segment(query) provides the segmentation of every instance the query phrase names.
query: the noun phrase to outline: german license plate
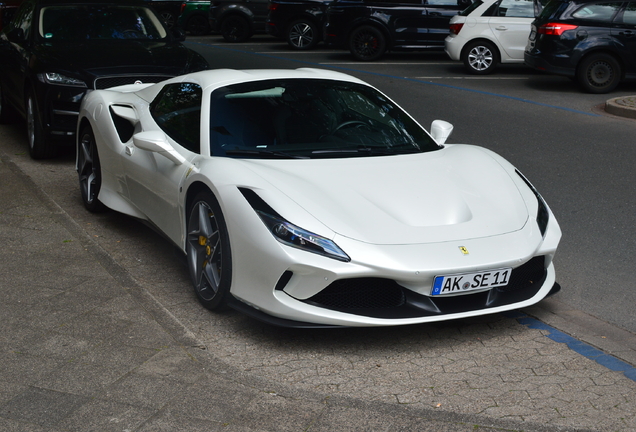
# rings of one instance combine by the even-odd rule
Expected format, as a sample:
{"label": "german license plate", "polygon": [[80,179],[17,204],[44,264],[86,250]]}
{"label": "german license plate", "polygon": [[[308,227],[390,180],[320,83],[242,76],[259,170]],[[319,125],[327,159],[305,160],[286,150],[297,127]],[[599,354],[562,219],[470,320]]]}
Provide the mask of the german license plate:
{"label": "german license plate", "polygon": [[496,287],[504,286],[508,284],[512,269],[510,268],[504,268],[484,272],[457,274],[452,275],[436,276],[431,293],[434,296],[452,294],[458,294],[477,290],[481,290]]}

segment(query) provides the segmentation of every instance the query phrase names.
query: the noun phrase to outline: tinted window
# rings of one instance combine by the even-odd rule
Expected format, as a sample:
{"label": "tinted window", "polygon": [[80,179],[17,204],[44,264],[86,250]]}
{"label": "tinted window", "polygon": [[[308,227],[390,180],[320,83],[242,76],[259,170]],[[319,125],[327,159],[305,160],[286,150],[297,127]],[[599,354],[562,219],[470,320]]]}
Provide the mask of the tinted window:
{"label": "tinted window", "polygon": [[629,3],[628,3],[623,15],[623,19],[622,20],[624,24],[632,25],[636,25],[636,2],[631,2]]}
{"label": "tinted window", "polygon": [[534,18],[534,7],[533,0],[502,0],[495,5],[495,6],[484,13],[484,16],[494,16],[517,17]]}
{"label": "tinted window", "polygon": [[39,31],[42,38],[55,41],[60,40],[73,41],[91,39],[105,40],[122,39],[163,39],[168,35],[156,16],[146,8],[127,6],[90,5],[84,6],[74,5],[72,6],[51,6],[41,9]]}
{"label": "tinted window", "polygon": [[202,91],[200,85],[189,83],[179,83],[165,86],[161,92],[152,103],[150,107],[150,111],[152,116],[159,126],[166,134],[185,148],[196,153],[200,153],[200,116],[202,95]]}
{"label": "tinted window", "polygon": [[403,111],[374,89],[359,84],[324,80],[297,80],[271,80],[233,85],[215,90],[211,97],[210,139],[213,155],[222,156],[253,157],[282,156],[297,157],[350,157],[421,152],[435,150],[439,147],[422,128]]}
{"label": "tinted window", "polygon": [[571,16],[578,19],[585,20],[607,23],[611,22],[614,16],[618,11],[622,5],[621,1],[616,3],[607,3],[589,4],[582,7],[573,12]]}

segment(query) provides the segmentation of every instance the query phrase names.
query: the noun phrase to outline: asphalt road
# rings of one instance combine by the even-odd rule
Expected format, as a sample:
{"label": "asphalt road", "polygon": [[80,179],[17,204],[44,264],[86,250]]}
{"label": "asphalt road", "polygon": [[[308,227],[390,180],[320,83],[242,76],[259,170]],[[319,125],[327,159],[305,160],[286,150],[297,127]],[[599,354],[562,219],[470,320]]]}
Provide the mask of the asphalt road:
{"label": "asphalt road", "polygon": [[630,331],[636,332],[636,293],[632,277],[636,235],[634,228],[636,208],[636,174],[633,167],[636,156],[635,121],[605,114],[600,106],[609,98],[636,94],[636,83],[623,84],[613,93],[606,95],[582,94],[574,82],[566,78],[541,74],[520,65],[503,65],[492,76],[478,77],[465,75],[462,64],[449,61],[443,53],[401,53],[389,54],[376,63],[353,62],[347,51],[328,49],[320,45],[312,52],[289,51],[286,44],[264,35],[254,37],[245,44],[227,44],[221,38],[213,36],[189,39],[190,46],[204,55],[214,68],[287,68],[314,67],[334,69],[356,76],[375,85],[409,111],[427,129],[433,120],[441,119],[454,123],[455,129],[448,142],[477,144],[494,150],[512,162],[535,184],[555,213],[563,230],[563,239],[556,258],[557,278],[563,288],[557,298],[571,306]]}

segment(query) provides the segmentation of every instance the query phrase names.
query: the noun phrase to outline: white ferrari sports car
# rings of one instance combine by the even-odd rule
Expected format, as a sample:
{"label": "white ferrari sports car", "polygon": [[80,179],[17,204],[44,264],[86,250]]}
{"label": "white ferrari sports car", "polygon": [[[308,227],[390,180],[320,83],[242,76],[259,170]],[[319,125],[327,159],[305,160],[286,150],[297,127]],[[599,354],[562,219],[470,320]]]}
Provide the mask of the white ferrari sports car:
{"label": "white ferrari sports car", "polygon": [[430,134],[388,97],[357,78],[336,72],[313,69],[289,70],[211,70],[178,77],[156,84],[135,84],[90,92],[83,100],[79,117],[76,167],[85,208],[94,212],[108,208],[148,222],[169,238],[183,251],[198,300],[209,309],[231,307],[268,322],[292,327],[405,325],[469,317],[529,306],[558,291],[553,260],[562,232],[553,214],[531,183],[505,159],[486,149],[470,145],[444,144],[453,127],[440,119],[433,122]]}

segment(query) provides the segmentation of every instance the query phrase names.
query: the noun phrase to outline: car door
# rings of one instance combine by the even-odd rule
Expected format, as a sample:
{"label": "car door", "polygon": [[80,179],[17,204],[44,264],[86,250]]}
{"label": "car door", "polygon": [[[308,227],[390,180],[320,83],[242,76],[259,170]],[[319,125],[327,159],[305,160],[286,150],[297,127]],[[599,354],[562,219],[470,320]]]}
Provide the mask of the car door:
{"label": "car door", "polygon": [[0,57],[3,63],[1,68],[2,72],[3,88],[5,95],[13,106],[22,109],[24,104],[24,86],[25,79],[29,72],[29,66],[31,55],[31,45],[29,41],[32,37],[32,30],[34,18],[34,11],[35,7],[32,2],[26,2],[19,9],[12,23],[6,27],[0,43]]}
{"label": "car door", "polygon": [[500,54],[511,59],[522,60],[529,35],[531,24],[534,18],[535,8],[533,0],[501,0],[496,8],[493,9],[493,15],[489,20],[489,26],[494,36],[498,40],[500,47],[505,51]]}
{"label": "car door", "polygon": [[636,1],[627,2],[622,13],[619,13],[612,24],[611,30],[611,34],[625,62],[626,73],[636,73]]}
{"label": "car door", "polygon": [[140,133],[133,136],[134,147],[127,149],[124,159],[124,167],[127,186],[132,203],[175,242],[179,242],[182,235],[180,223],[183,211],[179,203],[179,187],[183,179],[192,169],[192,162],[200,152],[200,119],[202,90],[198,84],[184,82],[166,85],[149,106],[150,115],[141,117],[145,132]]}
{"label": "car door", "polygon": [[426,35],[426,46],[434,47],[435,46],[443,47],[445,38],[449,33],[449,23],[451,18],[459,13],[463,8],[469,6],[462,0],[426,0],[426,8],[427,12],[425,25],[427,30]]}
{"label": "car door", "polygon": [[380,1],[367,2],[368,5],[372,5],[371,17],[378,21],[385,22],[392,34],[391,36],[396,47],[417,46],[421,45],[426,39],[427,25],[426,8],[423,2],[426,0],[384,0]]}

